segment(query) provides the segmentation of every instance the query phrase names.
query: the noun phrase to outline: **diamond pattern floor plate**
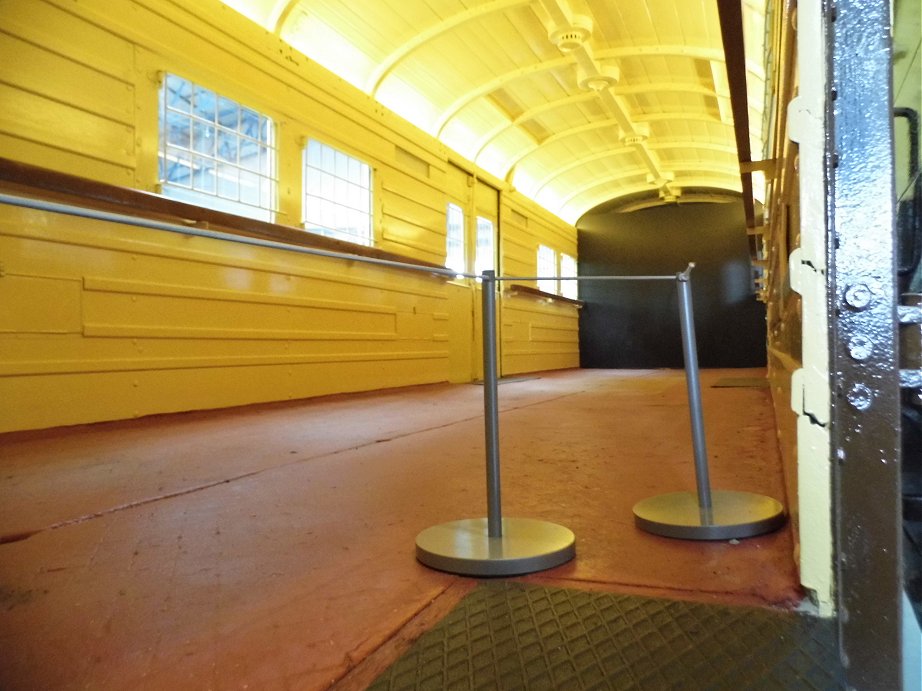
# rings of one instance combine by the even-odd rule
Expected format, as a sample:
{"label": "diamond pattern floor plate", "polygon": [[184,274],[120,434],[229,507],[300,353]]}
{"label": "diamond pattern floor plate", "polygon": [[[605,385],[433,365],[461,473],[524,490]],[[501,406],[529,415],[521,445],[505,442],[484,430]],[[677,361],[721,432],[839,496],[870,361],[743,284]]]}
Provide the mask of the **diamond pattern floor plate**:
{"label": "diamond pattern floor plate", "polygon": [[840,688],[833,622],[798,614],[745,607],[735,607],[531,586],[519,583],[498,581],[483,583],[376,680],[370,688],[377,691],[415,689],[431,691],[474,689],[497,690],[667,689],[743,689],[824,690]]}

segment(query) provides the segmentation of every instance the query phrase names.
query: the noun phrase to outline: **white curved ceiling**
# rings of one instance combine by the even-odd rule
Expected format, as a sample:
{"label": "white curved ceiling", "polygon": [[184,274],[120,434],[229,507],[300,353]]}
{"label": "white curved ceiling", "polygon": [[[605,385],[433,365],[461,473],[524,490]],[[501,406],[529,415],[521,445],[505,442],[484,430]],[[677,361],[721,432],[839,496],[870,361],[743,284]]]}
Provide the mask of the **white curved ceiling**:
{"label": "white curved ceiling", "polygon": [[[622,204],[626,209],[662,203],[717,199],[742,189],[716,0],[223,0],[231,6],[467,158],[568,222],[574,223],[587,211],[602,204]],[[762,66],[765,0],[744,0],[743,7],[751,149],[757,156],[762,150],[761,129],[765,82]]]}

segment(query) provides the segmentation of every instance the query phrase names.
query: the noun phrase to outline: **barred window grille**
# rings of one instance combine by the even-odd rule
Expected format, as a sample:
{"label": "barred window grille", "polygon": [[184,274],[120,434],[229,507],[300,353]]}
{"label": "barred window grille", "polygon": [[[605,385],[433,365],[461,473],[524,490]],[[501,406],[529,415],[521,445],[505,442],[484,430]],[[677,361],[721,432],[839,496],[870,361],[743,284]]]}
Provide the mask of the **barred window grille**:
{"label": "barred window grille", "polygon": [[319,141],[309,140],[304,151],[304,186],[303,223],[306,230],[317,234],[366,246],[373,246],[372,168],[362,161]]}
{"label": "barred window grille", "polygon": [[272,119],[233,100],[176,75],[167,74],[160,91],[160,131],[159,176],[162,192],[167,196],[209,208],[273,222],[277,208],[277,153],[275,128]]}
{"label": "barred window grille", "polygon": [[464,241],[464,213],[460,206],[449,202],[447,209],[446,236],[446,259],[445,266],[459,273],[464,273],[466,268]]}
{"label": "barred window grille", "polygon": [[495,267],[495,236],[494,223],[490,220],[486,218],[478,216],[476,226],[477,233],[476,238],[476,247],[474,273],[479,274],[487,270],[493,270]]}
{"label": "barred window grille", "polygon": [[[574,277],[578,275],[577,260],[573,257],[565,253],[561,253],[560,258],[560,277]],[[560,294],[565,297],[573,299],[578,299],[578,281],[572,280],[560,281]]]}
{"label": "barred window grille", "polygon": [[[551,248],[547,246],[539,244],[537,252],[537,271],[539,276],[547,277],[557,275],[557,261],[556,252]],[[545,292],[557,294],[558,290],[558,281],[555,279],[538,280],[538,288]]]}

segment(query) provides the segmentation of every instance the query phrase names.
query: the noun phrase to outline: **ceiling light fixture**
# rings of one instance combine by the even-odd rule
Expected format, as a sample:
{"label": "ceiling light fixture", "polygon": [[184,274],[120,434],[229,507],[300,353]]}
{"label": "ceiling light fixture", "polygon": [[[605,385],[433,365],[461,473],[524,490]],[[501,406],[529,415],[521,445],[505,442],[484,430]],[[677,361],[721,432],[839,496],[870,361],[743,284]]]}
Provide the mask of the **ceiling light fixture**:
{"label": "ceiling light fixture", "polygon": [[593,24],[591,18],[581,15],[573,15],[568,25],[554,27],[549,33],[549,39],[563,53],[569,53],[576,50],[588,41],[592,34],[593,28]]}

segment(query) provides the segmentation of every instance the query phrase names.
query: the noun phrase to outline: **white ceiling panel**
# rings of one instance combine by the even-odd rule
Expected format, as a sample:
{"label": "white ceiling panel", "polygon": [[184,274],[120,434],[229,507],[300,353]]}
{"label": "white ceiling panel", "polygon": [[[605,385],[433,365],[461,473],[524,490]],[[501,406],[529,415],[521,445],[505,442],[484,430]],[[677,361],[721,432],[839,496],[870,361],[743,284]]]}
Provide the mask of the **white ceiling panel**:
{"label": "white ceiling panel", "polygon": [[[648,204],[688,201],[683,195],[717,196],[741,189],[716,0],[312,0],[224,0],[228,4],[434,136],[571,223],[598,204]],[[765,0],[745,0],[743,12],[753,156],[758,159],[765,84],[762,66]]]}

